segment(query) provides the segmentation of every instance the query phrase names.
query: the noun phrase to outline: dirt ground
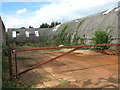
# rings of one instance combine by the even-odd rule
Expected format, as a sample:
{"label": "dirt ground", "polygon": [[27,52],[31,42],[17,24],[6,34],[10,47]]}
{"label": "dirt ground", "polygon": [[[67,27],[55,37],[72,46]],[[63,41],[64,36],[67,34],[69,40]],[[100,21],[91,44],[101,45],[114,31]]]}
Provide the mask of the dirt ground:
{"label": "dirt ground", "polygon": [[[76,52],[72,53],[69,54],[46,64],[38,68],[32,70],[19,76],[19,83],[23,82],[23,85],[26,87],[35,86],[33,87],[40,88],[46,88],[44,87],[51,88],[117,88],[118,86],[118,56],[116,55],[109,55],[98,53],[94,51],[77,50]],[[18,67],[18,72],[20,72],[28,68],[41,63],[47,60],[63,53],[67,51],[65,50],[62,50],[58,51],[34,51],[21,52],[17,53]]]}

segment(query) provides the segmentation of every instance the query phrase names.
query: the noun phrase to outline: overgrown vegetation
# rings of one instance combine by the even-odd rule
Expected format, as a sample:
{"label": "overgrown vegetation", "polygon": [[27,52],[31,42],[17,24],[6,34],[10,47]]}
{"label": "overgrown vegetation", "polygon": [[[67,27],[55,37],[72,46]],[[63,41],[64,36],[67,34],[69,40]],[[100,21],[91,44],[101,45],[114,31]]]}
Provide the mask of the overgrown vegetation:
{"label": "overgrown vegetation", "polygon": [[[61,33],[54,35],[51,40],[48,41],[47,38],[40,43],[38,44],[34,44],[28,43],[25,45],[29,46],[36,47],[53,46],[57,46],[62,45],[66,46],[81,45],[85,45],[86,43],[86,39],[84,36],[83,38],[79,36],[78,35],[78,30],[80,26],[86,19],[86,18],[84,19],[79,23],[75,33],[73,34],[71,34],[66,31],[68,27],[68,25],[65,25],[61,32]],[[95,31],[94,36],[94,37],[89,40],[93,41],[90,43],[95,45],[98,44],[110,44],[113,39],[112,38],[112,34],[111,36],[109,31],[108,33],[108,29],[112,27],[110,26],[108,26],[105,31],[101,30],[99,30]],[[80,49],[88,49],[92,50],[99,49],[107,49],[110,47],[106,46],[101,46],[97,47],[85,47]],[[55,51],[53,50],[47,50],[50,51]]]}
{"label": "overgrown vegetation", "polygon": [[78,30],[81,25],[87,18],[87,17],[84,19],[78,24],[77,29],[74,36],[73,40],[72,44],[73,42],[73,45],[84,45],[85,43],[85,42],[84,38],[79,37],[77,34],[78,34]]}
{"label": "overgrown vegetation", "polygon": [[[92,40],[92,42],[94,45],[99,44],[110,44],[113,39],[112,40],[112,35],[109,35],[109,33],[107,33],[107,31],[110,27],[109,25],[105,31],[101,30],[99,30],[95,31],[94,36],[91,40]],[[96,47],[96,49],[108,49],[110,47],[108,46],[100,46]]]}
{"label": "overgrown vegetation", "polygon": [[15,78],[11,79],[11,77],[9,77],[9,70],[8,57],[8,51],[10,48],[13,49],[14,43],[15,43],[13,39],[10,39],[8,42],[7,38],[7,34],[6,32],[6,37],[7,43],[6,41],[7,44],[6,45],[2,45],[2,55],[1,53],[2,57],[2,88],[22,88],[19,86],[17,86],[16,82],[19,81]]}
{"label": "overgrown vegetation", "polygon": [[[85,42],[84,38],[78,36],[77,33],[78,35],[78,30],[80,26],[86,19],[86,18],[82,20],[79,24],[75,33],[75,34],[69,34],[71,33],[66,32],[66,30],[68,27],[68,25],[67,25],[62,29],[61,33],[57,34],[59,35],[54,35],[52,39],[52,44],[57,46],[60,45],[70,46],[75,45],[84,45],[85,43]],[[73,39],[72,36],[72,35],[73,35]]]}
{"label": "overgrown vegetation", "polygon": [[57,34],[59,35],[54,35],[52,39],[52,43],[53,41],[54,45],[58,45],[56,46],[63,44],[64,44],[64,45],[69,43],[70,42],[69,39],[70,35],[69,37],[70,34],[66,33],[65,30],[67,29],[68,25],[67,25],[62,29],[61,33]]}
{"label": "overgrown vegetation", "polygon": [[8,49],[11,47],[8,47],[12,45],[7,46],[3,45],[2,48],[2,88],[22,88],[19,86],[17,86],[16,82],[19,81],[15,78],[11,79],[11,77],[9,77],[9,71],[8,73],[9,68],[8,59]]}
{"label": "overgrown vegetation", "polygon": [[[86,18],[82,20],[78,25],[76,31],[74,35],[71,33],[69,33],[66,31],[68,27],[68,25],[65,25],[61,32],[61,33],[54,35],[53,36],[51,40],[48,40],[48,37],[45,38],[40,40],[41,42],[39,44],[27,43],[26,45],[28,46],[37,47],[52,46],[57,46],[62,45],[66,46],[81,45],[85,45],[85,39],[81,37],[78,36],[77,33],[78,35],[78,30],[80,26],[86,19]],[[47,24],[48,23],[43,23],[40,27],[40,28],[44,28],[46,27],[49,28],[47,27],[51,28],[59,24],[62,24],[58,22],[52,22],[51,25]],[[12,39],[7,42],[9,43],[14,43],[14,40]],[[19,44],[16,45],[18,46],[23,46],[24,44],[23,43],[19,43]],[[30,29],[32,26],[29,26]]]}
{"label": "overgrown vegetation", "polygon": [[4,71],[8,70],[8,64],[7,59],[8,51],[8,47],[4,45],[2,47],[2,72],[6,72]]}
{"label": "overgrown vegetation", "polygon": [[[81,45],[85,45],[86,43],[86,38],[84,34],[83,37],[81,37],[78,35],[78,31],[83,22],[87,19],[87,17],[85,18],[80,22],[79,23],[76,29],[75,33],[68,33],[66,30],[68,29],[68,25],[65,25],[61,32],[61,33],[54,35],[53,36],[51,40],[48,40],[48,37],[47,37],[42,40],[41,41],[39,44],[35,44],[29,43],[25,44],[28,46],[37,47],[52,46],[57,46],[62,45],[66,46]],[[109,36],[110,32],[108,32],[109,28],[111,28],[111,26],[108,26],[105,31],[101,30],[99,30],[95,31],[94,36],[94,37],[89,40],[93,41],[90,43],[95,45],[98,44],[110,44],[112,40],[113,40],[111,35],[110,34]],[[47,24],[48,23],[44,23],[39,27],[42,28],[46,27],[49,28],[47,27],[51,28],[55,26],[56,25],[61,24],[57,22],[52,22],[51,25]],[[92,49],[90,50],[97,49],[106,49],[110,47],[107,46],[100,46],[95,48],[91,47],[86,47],[82,49]],[[19,46],[23,46],[23,44],[19,44]],[[8,41],[11,42],[12,42],[12,40]],[[50,51],[52,51],[51,49]]]}

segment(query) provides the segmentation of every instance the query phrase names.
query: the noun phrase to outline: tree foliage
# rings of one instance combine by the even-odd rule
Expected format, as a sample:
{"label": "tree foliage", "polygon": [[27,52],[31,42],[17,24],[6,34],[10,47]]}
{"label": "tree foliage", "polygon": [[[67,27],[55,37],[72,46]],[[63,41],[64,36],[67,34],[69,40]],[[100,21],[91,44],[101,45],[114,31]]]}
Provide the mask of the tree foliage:
{"label": "tree foliage", "polygon": [[53,22],[49,25],[48,23],[42,23],[40,26],[40,28],[51,28],[60,24],[62,23],[58,22]]}
{"label": "tree foliage", "polygon": [[21,27],[20,29],[25,29],[25,27]]}
{"label": "tree foliage", "polygon": [[49,28],[49,24],[46,23],[42,23],[40,26],[40,28]]}
{"label": "tree foliage", "polygon": [[[92,40],[92,43],[96,45],[97,44],[110,44],[113,39],[112,40],[112,35],[110,35],[106,32],[108,31],[97,30],[96,32],[95,30],[94,37],[90,40]],[[107,46],[101,46],[97,47],[97,49],[107,49],[109,47]]]}
{"label": "tree foliage", "polygon": [[34,27],[30,25],[29,28],[33,28]]}
{"label": "tree foliage", "polygon": [[62,23],[59,22],[52,22],[50,26],[48,27],[51,28],[60,24]]}

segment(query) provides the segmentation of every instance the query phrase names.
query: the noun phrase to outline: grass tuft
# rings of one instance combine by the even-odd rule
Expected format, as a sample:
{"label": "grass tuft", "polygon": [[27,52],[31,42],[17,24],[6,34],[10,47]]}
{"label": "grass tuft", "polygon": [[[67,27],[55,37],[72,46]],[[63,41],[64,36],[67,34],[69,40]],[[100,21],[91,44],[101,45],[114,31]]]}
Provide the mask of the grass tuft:
{"label": "grass tuft", "polygon": [[62,81],[58,84],[61,85],[63,85],[69,83],[66,81]]}

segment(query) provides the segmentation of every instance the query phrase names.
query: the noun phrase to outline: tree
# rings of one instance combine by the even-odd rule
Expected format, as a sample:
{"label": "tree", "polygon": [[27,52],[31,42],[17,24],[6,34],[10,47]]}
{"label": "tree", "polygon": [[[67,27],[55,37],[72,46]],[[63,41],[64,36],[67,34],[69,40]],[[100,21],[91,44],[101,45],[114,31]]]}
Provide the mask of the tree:
{"label": "tree", "polygon": [[29,28],[33,28],[34,27],[30,25]]}
{"label": "tree", "polygon": [[49,27],[50,28],[51,28],[60,24],[62,23],[58,22],[55,22],[53,21]]}
{"label": "tree", "polygon": [[55,23],[53,21],[49,27],[51,28],[55,26]]}
{"label": "tree", "polygon": [[58,22],[53,22],[55,21],[51,22],[51,24],[50,25],[46,23],[42,23],[39,28],[51,28],[62,23]]}
{"label": "tree", "polygon": [[49,28],[49,24],[46,23],[44,24],[45,28]]}
{"label": "tree", "polygon": [[62,24],[59,22],[55,22],[55,26],[56,25]]}
{"label": "tree", "polygon": [[25,27],[21,27],[20,29],[25,29]]}
{"label": "tree", "polygon": [[40,28],[48,28],[49,26],[50,25],[46,23],[42,23],[42,25],[40,25]]}
{"label": "tree", "polygon": [[43,22],[40,26],[40,28],[44,28],[44,24]]}
{"label": "tree", "polygon": [[[112,40],[112,35],[110,35],[106,32],[108,31],[97,30],[96,32],[95,30],[94,37],[90,40],[92,40],[92,43],[96,45],[97,44],[110,44],[113,39]],[[97,49],[107,49],[109,47],[107,46],[101,46],[97,47]]]}

